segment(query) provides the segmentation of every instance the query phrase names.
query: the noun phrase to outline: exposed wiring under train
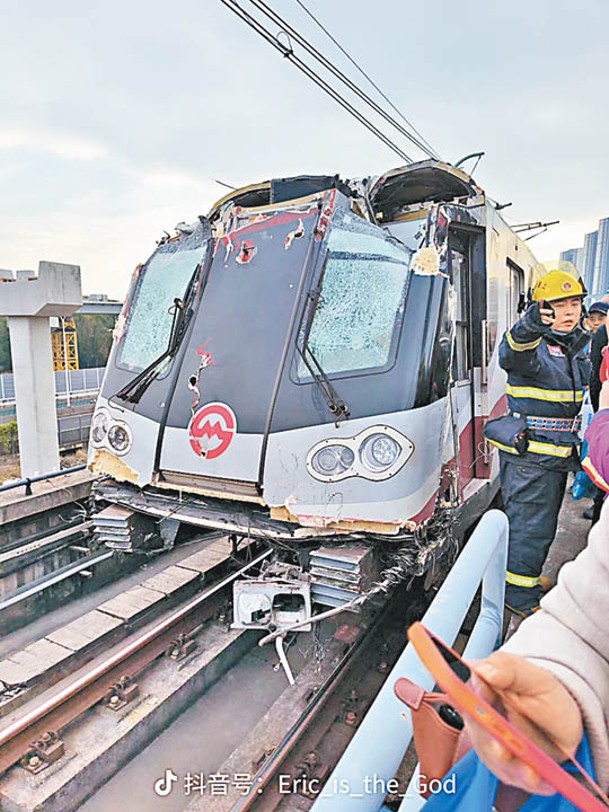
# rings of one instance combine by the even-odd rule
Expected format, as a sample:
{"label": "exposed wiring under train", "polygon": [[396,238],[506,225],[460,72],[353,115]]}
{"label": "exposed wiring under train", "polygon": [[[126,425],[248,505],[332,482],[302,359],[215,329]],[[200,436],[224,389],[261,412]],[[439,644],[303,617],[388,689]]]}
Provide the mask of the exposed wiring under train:
{"label": "exposed wiring under train", "polygon": [[[409,587],[415,578],[427,572],[433,573],[441,568],[447,572],[458,554],[458,541],[452,531],[453,523],[452,510],[440,506],[425,525],[408,534],[401,545],[392,549],[390,554],[386,554],[390,559],[387,566],[381,572],[379,580],[372,584],[367,590],[350,601],[304,620],[274,631],[259,640],[259,646],[263,646],[288,633],[311,623],[317,623],[348,610],[352,610],[362,606],[368,601],[384,597],[401,584],[407,582]],[[367,540],[387,541],[385,537],[366,534]]]}

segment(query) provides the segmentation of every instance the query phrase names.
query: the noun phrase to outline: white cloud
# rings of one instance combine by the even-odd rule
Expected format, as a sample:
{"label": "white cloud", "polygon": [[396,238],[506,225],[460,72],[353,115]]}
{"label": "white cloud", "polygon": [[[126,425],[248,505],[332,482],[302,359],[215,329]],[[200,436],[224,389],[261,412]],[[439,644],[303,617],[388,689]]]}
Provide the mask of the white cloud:
{"label": "white cloud", "polygon": [[44,128],[31,129],[17,128],[0,129],[0,150],[25,151],[30,151],[40,154],[44,154],[77,161],[90,161],[98,159],[107,154],[106,148],[96,142],[62,132]]}
{"label": "white cloud", "polygon": [[[133,265],[150,253],[162,231],[205,212],[225,191],[212,177],[237,186],[266,178],[304,173],[378,174],[402,161],[334,104],[216,1],[184,0],[175,14],[160,0],[131,4],[118,0],[88,5],[72,0],[10,4],[0,29],[0,70],[11,79],[0,86],[0,156],[0,267],[35,267],[43,257],[82,265],[85,288],[123,296]],[[541,260],[557,255],[564,248],[582,244],[583,238],[609,210],[609,166],[602,158],[609,133],[605,88],[609,58],[605,35],[609,4],[600,0],[576,5],[570,0],[516,0],[472,6],[441,0],[431,4],[387,0],[375,8],[375,23],[382,36],[371,36],[369,6],[361,0],[310,1],[309,6],[449,161],[480,148],[487,153],[475,177],[501,203],[513,199],[512,221],[563,219],[562,223],[529,243]],[[293,2],[276,6],[342,68],[353,70]]]}
{"label": "white cloud", "polygon": [[[66,201],[58,198],[55,206],[38,215],[35,222],[22,216],[20,210],[6,210],[0,220],[0,267],[36,269],[41,259],[81,265],[83,292],[105,292],[116,298],[123,299],[134,266],[148,258],[165,231],[171,232],[179,221],[194,221],[198,215],[207,213],[213,202],[224,194],[224,189],[210,179],[183,172],[153,169],[142,171],[119,162],[109,161],[105,170],[117,181],[116,192],[108,188],[101,198],[86,185],[83,191]],[[117,203],[112,205],[113,193]]]}

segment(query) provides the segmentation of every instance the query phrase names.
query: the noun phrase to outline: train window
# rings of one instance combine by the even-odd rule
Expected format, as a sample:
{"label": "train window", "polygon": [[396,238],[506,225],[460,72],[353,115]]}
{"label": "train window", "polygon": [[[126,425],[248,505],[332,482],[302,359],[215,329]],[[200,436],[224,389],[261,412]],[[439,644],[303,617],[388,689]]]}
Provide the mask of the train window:
{"label": "train window", "polygon": [[182,298],[188,283],[204,252],[204,248],[199,247],[195,249],[167,252],[160,252],[155,254],[141,272],[129,306],[128,316],[117,359],[118,366],[135,371],[143,370],[164,352],[168,345],[173,318],[172,309],[175,298]]}
{"label": "train window", "polygon": [[519,318],[518,309],[521,297],[524,292],[524,271],[512,262],[508,260],[507,264],[509,275],[509,285],[508,320],[511,325]]}
{"label": "train window", "polygon": [[455,328],[456,332],[455,339],[455,352],[453,362],[453,378],[457,381],[468,379],[471,366],[470,361],[469,334],[469,308],[468,259],[466,251],[451,247],[451,275],[455,293]]}
{"label": "train window", "polygon": [[425,405],[445,396],[448,390],[450,363],[452,347],[452,323],[448,303],[448,288],[445,287],[442,296],[437,327],[434,338],[434,345],[431,369],[430,388],[421,392],[422,397],[417,399],[416,406]]}
{"label": "train window", "polygon": [[[402,319],[405,299],[405,290],[412,252],[378,232],[349,230],[335,227],[330,234],[320,293],[308,336],[307,345],[326,374],[353,372],[366,369],[382,368],[391,363],[395,340]],[[299,377],[309,377],[310,373],[301,359],[298,370]]]}

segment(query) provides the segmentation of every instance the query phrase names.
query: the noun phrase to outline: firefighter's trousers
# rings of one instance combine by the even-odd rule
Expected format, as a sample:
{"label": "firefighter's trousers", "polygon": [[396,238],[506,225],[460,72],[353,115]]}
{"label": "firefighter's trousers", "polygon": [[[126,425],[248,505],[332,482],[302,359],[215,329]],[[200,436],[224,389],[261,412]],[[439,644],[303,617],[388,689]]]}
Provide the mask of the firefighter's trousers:
{"label": "firefighter's trousers", "polygon": [[509,546],[506,579],[506,605],[520,611],[527,612],[539,605],[541,594],[539,580],[544,562],[555,535],[559,513],[566,485],[567,472],[551,470],[538,466],[521,464],[517,459],[506,459],[507,455],[501,454],[500,480],[504,508],[509,520]]}

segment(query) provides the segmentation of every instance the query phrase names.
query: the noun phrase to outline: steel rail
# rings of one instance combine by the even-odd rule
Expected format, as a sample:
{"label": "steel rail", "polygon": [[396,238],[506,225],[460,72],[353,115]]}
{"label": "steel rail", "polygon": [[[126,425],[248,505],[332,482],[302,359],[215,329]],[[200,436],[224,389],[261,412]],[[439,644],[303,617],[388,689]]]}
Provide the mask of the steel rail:
{"label": "steel rail", "polygon": [[43,592],[56,584],[75,576],[75,575],[113,557],[114,551],[108,551],[96,555],[84,556],[80,559],[34,582],[10,595],[6,598],[0,601],[0,612],[1,612],[12,606]]}
{"label": "steel rail", "polygon": [[73,534],[82,536],[69,542],[73,544],[86,538],[90,533],[92,526],[92,522],[88,520],[83,521],[79,515],[74,515],[67,520],[62,522],[62,530],[56,527],[46,530],[42,534],[38,533],[9,542],[3,541],[0,551],[0,562],[6,562],[10,556],[7,554],[24,555],[35,549],[44,549],[47,542],[52,539],[60,540],[62,533],[67,541]]}
{"label": "steel rail", "polygon": [[[231,812],[247,812],[258,809],[276,809],[279,804],[268,798],[264,791],[278,774],[282,766],[295,751],[327,705],[331,702],[342,685],[349,680],[351,669],[356,668],[359,660],[368,649],[370,641],[377,639],[379,629],[383,627],[395,601],[395,597],[385,605],[370,625],[349,648],[297,720],[287,732],[272,753],[260,768],[252,780],[252,791],[240,798],[231,808]],[[412,611],[416,614],[416,601]],[[286,797],[281,797],[279,803],[284,801]]]}
{"label": "steel rail", "polygon": [[263,792],[277,775],[282,765],[330,699],[334,692],[339,687],[346,675],[346,670],[355,655],[360,649],[363,642],[369,640],[370,629],[347,651],[325,683],[307,706],[300,717],[294,724],[256,774],[252,782],[253,791],[244,796],[231,808],[231,812],[248,812],[258,806],[262,801],[266,801]]}
{"label": "steel rail", "polygon": [[272,553],[269,549],[195,598],[151,628],[138,636],[101,663],[93,667],[45,701],[0,731],[0,774],[17,762],[25,753],[30,745],[48,731],[59,732],[84,712],[101,700],[128,669],[129,677],[139,673],[165,651],[177,634],[186,633],[193,630],[191,615],[200,610],[208,610],[207,617],[212,615],[221,592],[243,573],[266,559]]}

